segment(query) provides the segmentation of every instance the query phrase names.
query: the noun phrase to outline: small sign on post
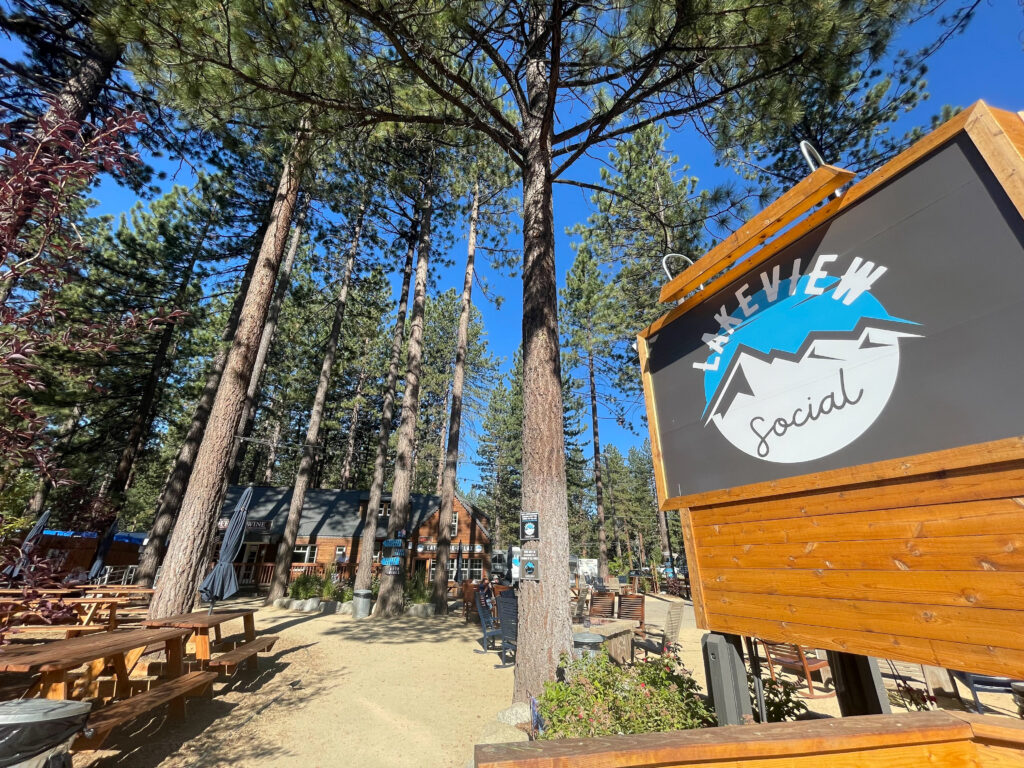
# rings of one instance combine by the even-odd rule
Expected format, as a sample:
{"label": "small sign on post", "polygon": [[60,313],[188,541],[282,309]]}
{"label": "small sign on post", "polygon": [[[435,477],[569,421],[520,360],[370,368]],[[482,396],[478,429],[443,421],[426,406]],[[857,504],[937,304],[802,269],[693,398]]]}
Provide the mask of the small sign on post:
{"label": "small sign on post", "polygon": [[392,550],[388,555],[382,554],[381,561],[382,571],[384,575],[395,576],[399,575],[401,570],[405,531],[401,530],[396,534],[397,538],[387,539],[382,542],[382,549]]}
{"label": "small sign on post", "polygon": [[523,549],[520,571],[520,580],[539,581],[539,560],[537,550],[527,550]]}
{"label": "small sign on post", "polygon": [[520,537],[521,541],[530,541],[539,540],[540,536],[539,527],[539,517],[538,513],[533,513],[521,512],[520,519]]}

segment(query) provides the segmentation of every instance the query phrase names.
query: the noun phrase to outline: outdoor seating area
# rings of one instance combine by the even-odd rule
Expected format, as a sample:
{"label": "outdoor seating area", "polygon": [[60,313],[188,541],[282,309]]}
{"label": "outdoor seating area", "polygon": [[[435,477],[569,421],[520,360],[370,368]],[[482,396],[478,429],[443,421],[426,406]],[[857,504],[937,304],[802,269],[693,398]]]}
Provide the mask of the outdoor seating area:
{"label": "outdoor seating area", "polygon": [[1024,345],[1024,78],[1024,0],[788,0],[784,2],[505,2],[0,0],[0,750],[0,768],[907,768],[1024,768]]}
{"label": "outdoor seating area", "polygon": [[[72,744],[75,751],[99,749],[114,729],[166,704],[172,719],[186,716],[186,699],[204,694],[217,679],[235,674],[241,666],[251,673],[257,670],[257,654],[271,650],[278,637],[256,634],[253,619],[255,609],[203,611],[158,620],[130,621],[132,628],[97,625],[57,625],[72,636],[53,640],[31,636],[34,625],[20,627],[14,642],[0,649],[0,700],[36,698],[93,702],[84,733]],[[230,622],[240,622],[241,630],[237,637],[228,635],[222,628]],[[64,595],[49,595],[67,600]],[[81,591],[93,590],[87,585]]]}

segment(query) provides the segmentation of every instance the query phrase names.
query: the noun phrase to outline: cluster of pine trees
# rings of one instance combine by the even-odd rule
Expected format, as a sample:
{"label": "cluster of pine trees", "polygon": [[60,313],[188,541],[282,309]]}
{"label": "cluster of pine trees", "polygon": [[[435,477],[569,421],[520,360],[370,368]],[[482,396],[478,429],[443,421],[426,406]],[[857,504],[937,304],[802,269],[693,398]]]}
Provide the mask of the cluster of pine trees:
{"label": "cluster of pine trees", "polygon": [[[546,582],[523,584],[515,696],[536,695],[571,642],[567,601],[556,586],[568,580],[568,554],[596,553],[603,566],[669,548],[669,527],[652,490],[649,450],[633,449],[627,457],[601,443],[600,422],[610,418],[644,432],[631,336],[656,315],[663,254],[696,257],[754,194],[769,194],[798,175],[791,147],[806,138],[833,161],[869,170],[910,139],[881,130],[923,97],[921,55],[892,59],[886,49],[903,25],[943,13],[943,39],[966,24],[978,3],[941,0],[632,3],[550,0],[420,2],[197,0],[52,0],[46,3],[6,0],[0,28],[23,47],[18,62],[3,62],[4,152],[19,158],[45,121],[64,121],[85,138],[107,119],[129,114],[138,127],[124,140],[146,157],[169,156],[193,168],[198,182],[159,195],[160,181],[145,163],[126,164],[117,181],[145,199],[119,220],[91,215],[89,196],[106,192],[81,175],[58,221],[47,216],[49,193],[26,193],[0,223],[12,249],[1,273],[6,314],[49,325],[48,343],[34,353],[35,379],[3,379],[4,395],[32,409],[24,440],[45,442],[47,472],[12,453],[0,472],[0,503],[7,523],[18,526],[47,506],[66,519],[109,520],[152,530],[140,570],[151,580],[160,561],[175,578],[161,579],[151,609],[158,615],[188,610],[207,562],[213,527],[228,482],[288,484],[295,489],[270,597],[283,593],[304,494],[314,486],[370,488],[370,510],[391,492],[390,534],[406,526],[411,492],[441,494],[441,531],[448,531],[463,432],[479,416],[480,503],[492,513],[502,543],[519,508],[542,515],[541,569]],[[472,302],[484,266],[520,275],[523,287],[522,347],[509,375],[500,377]],[[748,177],[736,187],[703,191],[665,150],[666,128],[709,139],[720,158]],[[561,292],[555,263],[553,187],[558,182],[592,190],[595,214],[575,229],[575,258]],[[59,343],[59,329],[122,323],[128,317],[145,329],[110,345]],[[384,577],[376,611],[384,617],[402,612],[405,574]],[[577,161],[599,147],[613,148],[599,180],[572,179]],[[65,276],[56,294],[16,266],[44,263]],[[32,243],[53,243],[54,226],[78,245],[74,263]],[[356,588],[368,588],[373,545],[361,546]],[[439,285],[437,277],[457,252],[462,285]],[[446,544],[440,541],[435,600],[443,611]],[[14,312],[46,302],[45,317]],[[507,244],[521,230],[521,254]]]}

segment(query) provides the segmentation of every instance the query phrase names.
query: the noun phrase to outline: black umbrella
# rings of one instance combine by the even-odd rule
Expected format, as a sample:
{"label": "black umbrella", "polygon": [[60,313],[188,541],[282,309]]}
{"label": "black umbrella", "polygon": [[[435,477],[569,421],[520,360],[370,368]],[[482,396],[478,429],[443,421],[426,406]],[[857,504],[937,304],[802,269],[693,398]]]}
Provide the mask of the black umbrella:
{"label": "black umbrella", "polygon": [[454,581],[461,584],[464,579],[462,569],[462,560],[463,550],[461,542],[458,547],[454,579]]}
{"label": "black umbrella", "polygon": [[104,568],[105,564],[105,558],[111,547],[118,529],[116,518],[108,528],[104,536],[100,541],[97,548],[92,565],[88,574],[88,581],[93,582],[97,579]]}
{"label": "black umbrella", "polygon": [[505,577],[510,585],[514,584],[513,575],[513,559],[514,555],[513,546],[509,544],[506,557],[506,572]]}
{"label": "black umbrella", "polygon": [[29,555],[33,549],[35,544],[35,540],[41,536],[50,518],[50,511],[46,510],[38,519],[33,527],[23,540],[20,547],[21,551],[21,555],[18,561],[4,569],[3,574],[12,579],[18,576],[21,570],[27,566],[29,561]]}
{"label": "black umbrella", "polygon": [[220,549],[218,562],[200,585],[200,597],[210,603],[209,610],[211,614],[216,601],[226,599],[238,591],[237,579],[233,565],[235,559],[243,543],[248,509],[253,492],[252,486],[245,488],[234,510],[226,528]]}

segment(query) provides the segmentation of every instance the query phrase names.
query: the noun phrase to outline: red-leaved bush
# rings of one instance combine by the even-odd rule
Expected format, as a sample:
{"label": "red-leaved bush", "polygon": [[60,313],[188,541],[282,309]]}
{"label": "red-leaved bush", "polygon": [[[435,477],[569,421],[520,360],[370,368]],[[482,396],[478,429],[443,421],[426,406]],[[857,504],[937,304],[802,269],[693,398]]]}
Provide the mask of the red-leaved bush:
{"label": "red-leaved bush", "polygon": [[103,354],[116,348],[118,341],[137,330],[138,320],[130,315],[113,323],[67,322],[54,299],[63,285],[73,278],[84,257],[84,244],[67,215],[69,205],[85,191],[90,181],[102,170],[117,176],[139,159],[124,146],[123,137],[136,129],[140,115],[119,113],[101,124],[82,124],[66,119],[56,105],[47,112],[33,131],[17,131],[0,111],[0,331],[0,398],[4,406],[0,415],[0,454],[9,467],[31,467],[54,479],[50,448],[44,433],[45,425],[35,412],[27,396],[44,385],[34,374],[34,362],[45,349],[58,348],[74,352]]}

